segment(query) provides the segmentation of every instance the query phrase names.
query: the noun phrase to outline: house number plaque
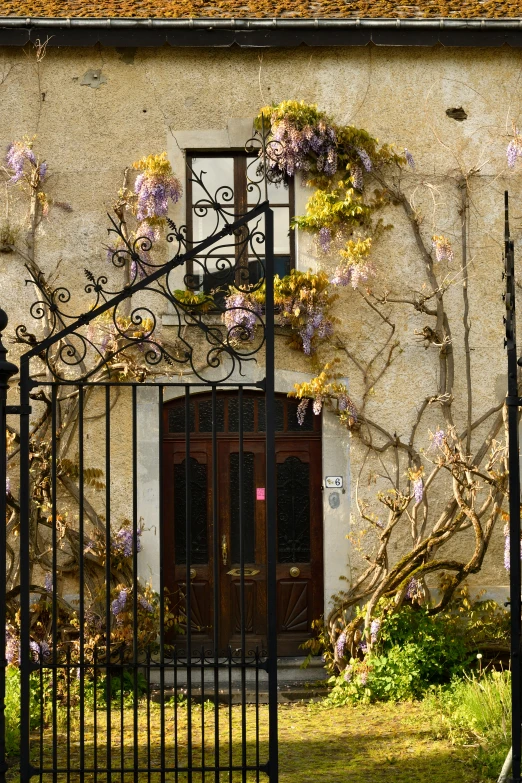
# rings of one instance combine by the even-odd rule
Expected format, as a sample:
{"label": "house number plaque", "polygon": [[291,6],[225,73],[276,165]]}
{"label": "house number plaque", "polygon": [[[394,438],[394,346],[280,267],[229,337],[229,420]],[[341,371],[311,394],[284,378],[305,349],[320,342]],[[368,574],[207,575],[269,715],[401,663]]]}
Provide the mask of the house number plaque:
{"label": "house number plaque", "polygon": [[343,476],[327,476],[325,479],[325,487],[328,489],[338,489],[343,487]]}

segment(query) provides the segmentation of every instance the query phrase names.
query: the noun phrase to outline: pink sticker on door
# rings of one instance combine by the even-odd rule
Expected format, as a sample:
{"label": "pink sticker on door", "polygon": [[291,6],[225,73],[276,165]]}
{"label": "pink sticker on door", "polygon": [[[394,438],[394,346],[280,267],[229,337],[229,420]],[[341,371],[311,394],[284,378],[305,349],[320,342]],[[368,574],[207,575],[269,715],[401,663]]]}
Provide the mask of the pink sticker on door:
{"label": "pink sticker on door", "polygon": [[265,500],[265,490],[264,486],[263,488],[258,487],[257,489],[256,487],[256,499],[259,500]]}

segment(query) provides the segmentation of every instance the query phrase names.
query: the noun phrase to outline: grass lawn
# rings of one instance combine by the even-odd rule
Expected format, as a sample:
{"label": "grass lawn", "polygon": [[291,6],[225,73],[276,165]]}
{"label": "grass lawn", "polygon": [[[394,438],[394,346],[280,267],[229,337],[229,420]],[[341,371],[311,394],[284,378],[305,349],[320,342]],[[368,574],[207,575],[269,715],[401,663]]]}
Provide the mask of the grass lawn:
{"label": "grass lawn", "polygon": [[[436,738],[427,721],[421,705],[407,703],[321,709],[316,705],[282,705],[279,710],[281,783],[414,783],[483,783],[471,765],[474,748],[458,748]],[[119,714],[112,715],[112,767],[132,768],[135,758],[134,737],[137,733],[136,752],[139,766],[159,767],[161,757],[161,735],[165,737],[164,753],[167,766],[175,766],[176,760],[173,739],[177,736],[177,766],[183,766],[187,759],[187,711],[184,706],[167,705],[163,734],[160,706],[144,702],[140,707],[138,724],[134,724],[131,710],[124,710],[123,733]],[[62,719],[57,726],[56,754],[59,768],[79,769],[82,760],[86,771],[84,781],[107,783],[107,773],[93,771],[106,765],[106,714],[99,709],[96,716],[98,744],[94,747],[94,714],[87,711],[82,731],[76,715],[69,726]],[[203,710],[199,707],[193,708],[192,723],[193,759],[200,764],[204,744],[206,765],[214,764],[214,730],[216,715],[214,708],[210,705]],[[231,752],[235,761],[241,759],[241,707],[219,707],[220,757],[226,764]],[[52,766],[52,731],[46,727],[40,744],[39,732],[33,735],[33,762],[38,766],[42,759],[44,768]],[[250,762],[255,761],[256,713],[254,707],[247,707],[247,757]],[[259,710],[260,760],[265,760],[267,744],[267,709],[263,705]],[[215,774],[198,772],[191,777],[194,783],[214,783]],[[141,772],[137,777],[140,783],[160,783],[160,774]],[[169,783],[188,783],[187,774],[168,772],[165,779]],[[111,781],[130,783],[135,779],[132,772],[112,774]],[[242,779],[240,773],[220,773],[222,782],[239,783]],[[59,774],[55,780],[73,783],[81,779],[73,770],[71,775]],[[248,773],[247,783],[257,781],[255,774]],[[54,780],[50,773],[42,776],[44,783]],[[152,740],[150,748],[146,740],[149,733]]]}

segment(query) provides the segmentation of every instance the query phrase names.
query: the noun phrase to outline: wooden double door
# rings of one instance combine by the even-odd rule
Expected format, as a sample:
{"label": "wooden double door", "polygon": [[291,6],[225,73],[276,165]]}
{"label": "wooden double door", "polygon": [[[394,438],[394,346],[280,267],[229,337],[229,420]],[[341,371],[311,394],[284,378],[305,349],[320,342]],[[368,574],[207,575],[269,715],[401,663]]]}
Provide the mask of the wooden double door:
{"label": "wooden double door", "polygon": [[[165,406],[164,476],[163,481],[165,527],[163,561],[165,580],[175,614],[181,619],[182,635],[186,632],[187,556],[187,499],[189,504],[191,546],[189,560],[191,633],[194,646],[213,649],[215,618],[220,649],[241,649],[240,521],[242,516],[244,567],[244,623],[248,650],[266,647],[267,603],[266,574],[266,467],[264,397],[253,393],[243,396],[243,435],[242,465],[238,434],[238,398],[232,394],[223,394],[217,400],[215,446],[212,437],[212,402],[209,396],[199,395],[190,400],[190,463],[187,470],[185,402],[173,401]],[[323,613],[323,585],[320,417],[307,416],[302,429],[297,421],[295,401],[282,397],[276,400],[277,614],[279,655],[303,655],[300,645],[311,635],[311,622]],[[216,586],[219,609],[216,619],[214,604]]]}

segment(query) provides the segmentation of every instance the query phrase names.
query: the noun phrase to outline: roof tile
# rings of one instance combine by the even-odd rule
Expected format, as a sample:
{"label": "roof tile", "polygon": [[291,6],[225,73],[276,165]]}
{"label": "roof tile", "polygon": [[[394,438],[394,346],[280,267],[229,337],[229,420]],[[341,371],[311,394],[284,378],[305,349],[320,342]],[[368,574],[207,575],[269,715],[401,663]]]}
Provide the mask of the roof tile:
{"label": "roof tile", "polygon": [[323,0],[319,3],[308,0],[247,0],[231,0],[215,6],[206,6],[199,0],[100,0],[96,2],[81,0],[0,0],[0,16],[38,17],[185,18],[206,16],[226,18],[279,17],[310,18],[423,18],[444,17],[457,19],[482,18],[522,18],[522,0],[426,0],[415,5],[407,5],[395,0]]}

